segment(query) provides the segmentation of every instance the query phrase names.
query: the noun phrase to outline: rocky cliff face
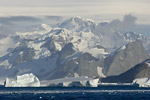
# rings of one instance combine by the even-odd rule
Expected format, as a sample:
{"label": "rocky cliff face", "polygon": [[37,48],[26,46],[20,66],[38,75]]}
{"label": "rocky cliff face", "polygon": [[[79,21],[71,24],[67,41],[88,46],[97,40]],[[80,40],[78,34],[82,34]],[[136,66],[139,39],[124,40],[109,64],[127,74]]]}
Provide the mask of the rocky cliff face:
{"label": "rocky cliff face", "polygon": [[[104,58],[103,57],[99,59],[92,56],[91,54],[87,53],[79,52],[74,48],[73,44],[70,43],[64,46],[64,48],[60,51],[59,56],[57,62],[57,69],[56,74],[54,74],[53,78],[64,77],[68,77],[78,75],[76,76],[80,76],[97,77],[95,76],[104,77],[105,75],[107,76],[118,75],[128,70],[132,67],[148,58],[149,58],[149,56],[146,52],[140,40],[137,40],[135,41],[123,46],[116,51]],[[98,71],[98,69],[100,69],[103,71]]]}
{"label": "rocky cliff face", "polygon": [[145,78],[150,77],[150,72],[149,74],[150,70],[150,59],[147,59],[147,60],[143,62],[138,64],[127,71],[117,76],[112,76],[105,78],[101,80],[102,82],[111,83],[132,83],[134,79],[141,78]]}
{"label": "rocky cliff face", "polygon": [[149,56],[143,46],[141,41],[139,40],[137,40],[135,41],[123,46],[109,56],[104,59],[100,61],[100,66],[103,67],[103,73],[108,76],[117,75],[118,75],[128,70],[132,67],[139,63],[140,62],[141,62],[149,58]]}
{"label": "rocky cliff face", "polygon": [[83,76],[94,77],[98,76],[97,66],[98,59],[94,57],[90,54],[88,53],[84,53],[75,51],[75,50],[72,44],[71,45],[70,43],[65,46],[64,47],[60,52],[59,55],[57,62],[57,66],[55,74],[51,77],[53,78],[57,78],[79,76]]}

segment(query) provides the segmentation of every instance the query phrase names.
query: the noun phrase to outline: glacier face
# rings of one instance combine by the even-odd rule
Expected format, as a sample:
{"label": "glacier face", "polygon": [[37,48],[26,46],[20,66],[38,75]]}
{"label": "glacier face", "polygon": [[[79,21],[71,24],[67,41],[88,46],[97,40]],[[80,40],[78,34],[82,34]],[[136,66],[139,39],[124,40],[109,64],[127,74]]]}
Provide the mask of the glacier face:
{"label": "glacier face", "polygon": [[[74,76],[74,73],[76,73],[80,76],[86,76],[93,77],[97,76],[104,77],[106,73],[105,72],[105,66],[101,65],[99,61],[100,60],[112,54],[112,51],[118,50],[119,47],[128,43],[137,40],[135,39],[140,39],[143,43],[147,50],[148,48],[149,50],[150,38],[137,34],[133,32],[126,32],[121,29],[116,29],[117,25],[117,22],[103,23],[97,24],[91,20],[83,19],[80,17],[73,17],[61,23],[55,27],[51,27],[45,24],[40,25],[46,30],[22,33],[18,33],[15,35],[4,38],[0,42],[4,42],[5,45],[9,44],[9,46],[2,51],[5,51],[12,47],[14,48],[10,51],[4,53],[0,58],[0,76],[0,80],[4,80],[7,77],[15,77],[15,76],[27,73],[32,73],[37,76],[41,80],[48,80],[54,78],[67,77]],[[10,43],[5,42],[4,40],[10,40]],[[140,51],[141,55],[145,55]],[[145,59],[148,57],[144,57],[141,59]],[[127,48],[123,48],[122,51]],[[99,71],[100,68],[103,71]],[[132,67],[132,64],[129,66]],[[18,44],[14,45],[11,44]],[[118,22],[121,23],[121,21]]]}

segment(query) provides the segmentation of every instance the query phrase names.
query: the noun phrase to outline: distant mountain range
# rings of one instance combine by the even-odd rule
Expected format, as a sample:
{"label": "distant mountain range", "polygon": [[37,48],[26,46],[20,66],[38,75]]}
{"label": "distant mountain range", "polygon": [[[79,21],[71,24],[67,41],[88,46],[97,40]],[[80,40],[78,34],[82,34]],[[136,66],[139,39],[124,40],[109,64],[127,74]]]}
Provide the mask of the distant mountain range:
{"label": "distant mountain range", "polygon": [[0,80],[3,81],[7,77],[11,78],[22,74],[28,73],[32,73],[37,76],[41,80],[47,80],[66,77],[88,76],[89,77],[105,77],[114,75],[118,75],[125,72],[137,64],[149,58],[149,56],[147,52],[150,48],[150,38],[130,31],[126,31],[120,27],[117,26],[118,22],[112,22],[108,23],[108,22],[96,24],[94,21],[88,19],[84,19],[80,17],[73,17],[53,27],[48,26],[50,25],[42,24],[41,27],[44,28],[40,31],[29,32],[23,33],[18,33],[14,35],[7,36],[0,40],[0,50],[1,54],[0,61]]}

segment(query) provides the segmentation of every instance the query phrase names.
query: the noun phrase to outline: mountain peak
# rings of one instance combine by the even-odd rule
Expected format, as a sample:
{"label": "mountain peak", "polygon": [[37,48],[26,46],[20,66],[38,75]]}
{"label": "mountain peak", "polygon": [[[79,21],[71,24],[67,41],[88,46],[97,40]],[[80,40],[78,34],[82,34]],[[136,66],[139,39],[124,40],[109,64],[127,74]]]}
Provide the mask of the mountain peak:
{"label": "mountain peak", "polygon": [[83,19],[79,16],[75,16],[75,17],[70,18],[70,20],[81,20]]}
{"label": "mountain peak", "polygon": [[80,17],[76,16],[78,17],[73,17],[63,22],[59,25],[59,27],[69,29],[67,30],[72,30],[78,32],[82,31],[87,32],[93,32],[95,30],[95,26],[96,26],[95,22],[89,19],[84,19]]}
{"label": "mountain peak", "polygon": [[79,16],[75,16],[77,17],[73,17],[69,19],[72,20],[73,22],[73,20],[77,22],[77,21],[81,20],[80,21],[88,22],[95,23],[94,20],[90,19],[86,19]]}

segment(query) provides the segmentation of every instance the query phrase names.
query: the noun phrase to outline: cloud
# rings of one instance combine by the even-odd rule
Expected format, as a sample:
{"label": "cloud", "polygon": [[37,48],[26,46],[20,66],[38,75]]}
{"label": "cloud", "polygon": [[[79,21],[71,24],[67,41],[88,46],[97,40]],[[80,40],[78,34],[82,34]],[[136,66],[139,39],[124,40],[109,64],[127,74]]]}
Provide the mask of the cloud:
{"label": "cloud", "polygon": [[34,24],[41,23],[41,22],[40,18],[38,18],[27,16],[11,16],[7,17],[0,17],[0,35],[5,35],[17,33],[15,32],[18,31],[26,30],[28,26],[29,27],[32,26]]}
{"label": "cloud", "polygon": [[134,25],[137,19],[135,16],[129,15],[125,15],[124,18],[123,23],[124,21],[124,24],[130,25]]}
{"label": "cloud", "polygon": [[109,26],[110,27],[117,31],[122,32],[126,32],[133,31],[134,27],[135,27],[135,23],[137,19],[136,17],[129,14],[130,15],[125,15],[123,21],[118,20],[120,19],[114,20],[112,21]]}
{"label": "cloud", "polygon": [[112,20],[111,22],[107,23],[100,23],[97,27],[97,31],[99,32],[100,31],[102,33],[107,33],[108,34],[109,33],[110,34],[114,32],[114,31],[123,33],[128,32],[130,32],[134,30],[135,25],[137,18],[135,16],[129,15],[125,15],[123,21],[122,21],[118,19]]}
{"label": "cloud", "polygon": [[29,16],[10,16],[8,17],[0,17],[0,21],[12,21],[10,22],[15,21],[40,21],[40,19],[38,18],[33,17]]}
{"label": "cloud", "polygon": [[63,19],[64,21],[63,17],[55,16],[42,16],[38,17],[28,16],[8,16],[4,17],[0,17],[0,35],[6,35],[6,36],[10,34],[15,34],[17,32],[27,32],[38,31],[44,28],[41,27],[41,24],[45,23],[43,24],[53,25],[57,24],[57,23],[62,21]]}

